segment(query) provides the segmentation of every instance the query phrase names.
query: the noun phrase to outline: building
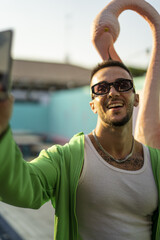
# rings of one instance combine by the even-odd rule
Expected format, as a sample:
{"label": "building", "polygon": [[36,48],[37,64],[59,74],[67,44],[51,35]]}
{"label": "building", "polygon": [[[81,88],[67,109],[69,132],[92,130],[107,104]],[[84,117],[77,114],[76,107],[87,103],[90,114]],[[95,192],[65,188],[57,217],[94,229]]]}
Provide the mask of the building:
{"label": "building", "polygon": [[89,80],[90,74],[90,70],[85,68],[69,64],[58,63],[44,62],[34,61],[18,60],[14,60],[12,70],[12,90],[15,96],[17,101],[30,101],[34,100],[41,98],[41,95],[46,93],[51,92],[58,90],[74,88],[81,87],[89,84]]}

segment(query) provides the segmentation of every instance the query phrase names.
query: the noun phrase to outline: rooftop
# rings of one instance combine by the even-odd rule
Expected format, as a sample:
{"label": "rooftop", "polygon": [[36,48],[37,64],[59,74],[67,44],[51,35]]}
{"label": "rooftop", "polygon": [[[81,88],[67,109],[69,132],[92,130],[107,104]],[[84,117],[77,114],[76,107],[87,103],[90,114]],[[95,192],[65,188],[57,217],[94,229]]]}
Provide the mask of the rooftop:
{"label": "rooftop", "polygon": [[90,73],[89,69],[74,65],[68,64],[59,63],[43,62],[38,61],[18,60],[13,60],[12,70],[12,74],[13,88],[16,88],[25,89],[29,87],[35,89],[43,89],[43,90],[52,88],[54,89],[76,87],[84,86],[89,84]]}

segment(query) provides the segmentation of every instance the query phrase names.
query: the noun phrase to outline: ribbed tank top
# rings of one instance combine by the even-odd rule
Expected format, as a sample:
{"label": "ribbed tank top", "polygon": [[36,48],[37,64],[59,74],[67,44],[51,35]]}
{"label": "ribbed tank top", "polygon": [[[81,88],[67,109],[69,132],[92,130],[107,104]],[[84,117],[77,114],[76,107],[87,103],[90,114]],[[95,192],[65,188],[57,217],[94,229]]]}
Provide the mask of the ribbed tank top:
{"label": "ribbed tank top", "polygon": [[79,182],[77,190],[77,196],[76,211],[77,215],[79,232],[82,240],[151,240],[151,226],[152,222],[151,219],[153,211],[157,208],[158,195],[151,167],[149,151],[147,147],[143,145],[144,157],[144,165],[140,170],[134,171],[129,171],[117,168],[107,163],[98,153],[87,135],[85,137],[85,153],[83,170]]}

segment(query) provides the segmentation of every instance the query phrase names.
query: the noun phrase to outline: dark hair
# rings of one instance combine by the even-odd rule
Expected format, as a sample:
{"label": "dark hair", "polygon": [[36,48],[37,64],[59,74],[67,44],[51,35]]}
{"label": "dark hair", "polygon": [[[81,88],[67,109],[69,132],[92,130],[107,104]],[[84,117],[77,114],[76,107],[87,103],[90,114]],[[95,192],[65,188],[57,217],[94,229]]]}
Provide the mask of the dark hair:
{"label": "dark hair", "polygon": [[[104,68],[111,67],[119,67],[123,69],[128,72],[132,80],[133,80],[133,78],[132,74],[128,68],[127,69],[126,65],[119,61],[115,61],[115,60],[110,59],[105,61],[104,61],[100,63],[95,67],[93,69],[91,72],[90,83],[91,83],[93,76],[100,70]],[[91,98],[94,99],[94,94],[91,93]],[[135,87],[133,84],[133,91],[135,94]]]}
{"label": "dark hair", "polygon": [[128,72],[132,79],[133,79],[133,77],[130,71],[126,66],[127,65],[125,65],[121,62],[113,60],[106,60],[108,61],[104,61],[100,63],[95,67],[93,69],[91,72],[91,74],[90,81],[91,81],[96,72],[97,72],[102,69],[104,68],[111,67],[118,67],[122,68]]}

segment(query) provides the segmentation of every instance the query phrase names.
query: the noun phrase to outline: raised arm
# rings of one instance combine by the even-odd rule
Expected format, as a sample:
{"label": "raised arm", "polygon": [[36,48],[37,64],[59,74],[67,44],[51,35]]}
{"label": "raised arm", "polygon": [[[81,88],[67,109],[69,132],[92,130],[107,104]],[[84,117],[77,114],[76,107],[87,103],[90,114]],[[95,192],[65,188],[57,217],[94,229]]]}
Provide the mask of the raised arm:
{"label": "raised arm", "polygon": [[140,141],[150,146],[160,149],[160,94],[160,15],[158,16],[157,17],[157,21],[152,25],[153,41],[153,46],[151,60],[147,71],[144,88],[141,97],[140,105],[137,119],[136,124],[135,133],[135,137]]}
{"label": "raised arm", "polygon": [[33,208],[38,208],[47,201],[53,197],[54,193],[54,188],[56,183],[57,173],[53,160],[48,153],[48,151],[43,150],[40,154],[38,158],[29,163],[24,160],[21,152],[15,142],[13,138],[11,130],[8,124],[11,116],[13,104],[13,97],[11,96],[4,101],[0,102],[0,160],[0,200],[10,204],[22,207]]}
{"label": "raised arm", "polygon": [[160,148],[160,139],[159,141],[160,133],[160,119],[159,121],[160,115],[159,99],[160,87],[160,15],[150,4],[143,0],[113,0],[98,14],[93,23],[92,32],[92,40],[93,44],[97,50],[103,60],[107,60],[110,58],[121,61],[119,57],[114,48],[114,43],[118,37],[120,29],[119,25],[118,20],[119,15],[125,10],[129,9],[135,11],[139,14],[148,22],[150,26],[152,31],[153,41],[153,47],[151,60],[148,69],[145,82],[145,86],[141,98],[139,111],[137,120],[136,124],[135,137],[140,141],[145,144],[155,147]]}
{"label": "raised arm", "polygon": [[12,112],[14,100],[13,96],[11,94],[6,100],[0,101],[0,136],[6,131],[12,114]]}

